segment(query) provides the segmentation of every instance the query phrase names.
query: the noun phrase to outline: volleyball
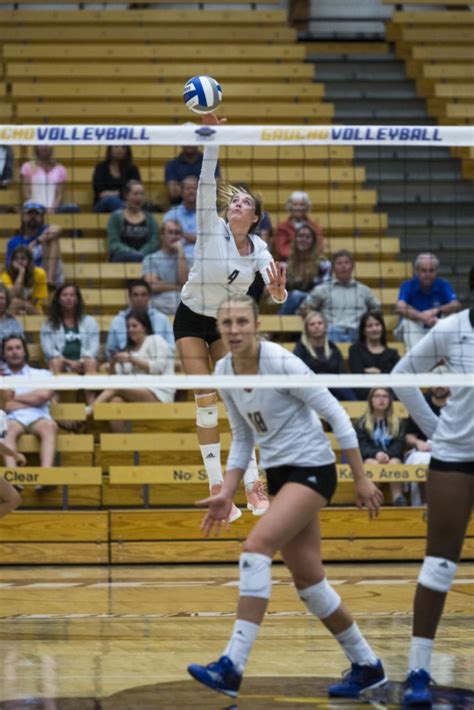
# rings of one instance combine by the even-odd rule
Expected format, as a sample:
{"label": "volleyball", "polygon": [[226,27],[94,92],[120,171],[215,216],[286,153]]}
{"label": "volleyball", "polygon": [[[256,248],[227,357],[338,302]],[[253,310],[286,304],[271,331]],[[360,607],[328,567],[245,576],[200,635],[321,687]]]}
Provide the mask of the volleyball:
{"label": "volleyball", "polygon": [[183,94],[183,99],[187,107],[192,111],[198,114],[205,114],[213,112],[218,106],[222,99],[222,91],[218,82],[214,78],[204,75],[202,76],[196,76],[192,78],[185,84]]}

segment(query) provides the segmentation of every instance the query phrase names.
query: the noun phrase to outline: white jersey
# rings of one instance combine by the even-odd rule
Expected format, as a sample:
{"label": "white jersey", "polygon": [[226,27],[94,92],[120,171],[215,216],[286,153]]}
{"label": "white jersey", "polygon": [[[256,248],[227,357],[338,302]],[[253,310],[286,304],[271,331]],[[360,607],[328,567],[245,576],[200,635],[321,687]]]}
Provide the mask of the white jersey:
{"label": "white jersey", "polygon": [[[245,470],[250,460],[254,443],[258,443],[260,448],[260,464],[264,468],[286,465],[292,465],[304,467],[328,465],[336,460],[329,441],[323,430],[318,414],[327,419],[343,449],[358,447],[357,437],[347,414],[328,389],[318,384],[322,378],[315,375],[300,359],[277,344],[269,342],[261,342],[259,357],[259,374],[270,375],[284,375],[295,374],[308,376],[308,386],[304,388],[254,389],[249,391],[242,389],[227,389],[220,392],[228,413],[232,431],[232,443],[227,465],[228,469],[240,468]],[[217,363],[215,372],[219,375],[233,375],[232,355],[228,354]]]}
{"label": "white jersey", "polygon": [[216,183],[214,175],[218,156],[218,146],[205,146],[204,155],[197,193],[197,237],[194,252],[194,261],[186,283],[181,291],[181,301],[194,312],[205,316],[216,317],[219,305],[226,297],[246,294],[255,277],[256,272],[260,271],[265,283],[269,282],[266,269],[273,260],[265,242],[255,234],[249,237],[253,247],[251,254],[244,256],[240,255],[230,228],[226,221],[218,216],[216,205]]}
{"label": "white jersey", "polygon": [[[474,461],[474,387],[457,387],[451,389],[451,394],[438,417],[429,407],[419,389],[412,387],[397,387],[395,390],[400,400],[404,403],[413,419],[432,442],[432,456],[442,461],[453,462]],[[453,373],[466,374],[466,380],[472,383],[474,376],[474,310],[467,309],[439,321],[397,364],[392,372],[396,374],[429,372],[442,358]]]}

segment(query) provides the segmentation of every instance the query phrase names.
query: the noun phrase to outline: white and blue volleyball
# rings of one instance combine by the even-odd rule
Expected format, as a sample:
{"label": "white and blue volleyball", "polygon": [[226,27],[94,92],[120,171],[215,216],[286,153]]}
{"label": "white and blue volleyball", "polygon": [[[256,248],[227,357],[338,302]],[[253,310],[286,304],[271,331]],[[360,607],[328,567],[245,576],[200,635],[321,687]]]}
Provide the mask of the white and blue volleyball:
{"label": "white and blue volleyball", "polygon": [[190,79],[185,85],[183,93],[183,98],[186,105],[190,110],[198,114],[206,114],[215,111],[222,99],[222,91],[218,82],[213,78],[204,74],[203,76],[196,76]]}

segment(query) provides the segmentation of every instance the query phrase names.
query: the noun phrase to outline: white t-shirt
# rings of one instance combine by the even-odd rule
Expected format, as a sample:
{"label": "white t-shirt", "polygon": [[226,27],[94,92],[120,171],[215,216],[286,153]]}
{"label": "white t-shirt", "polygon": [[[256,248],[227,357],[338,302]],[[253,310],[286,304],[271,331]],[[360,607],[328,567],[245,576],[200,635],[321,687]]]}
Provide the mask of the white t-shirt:
{"label": "white t-shirt", "polygon": [[[451,395],[442,409],[439,417],[431,410],[417,387],[397,387],[395,390],[400,400],[404,403],[413,419],[432,442],[432,456],[440,461],[453,462],[474,461],[474,387],[461,387],[451,388]],[[474,314],[467,309],[439,321],[397,364],[393,370],[393,374],[429,372],[443,358],[451,372],[466,375],[466,382],[474,379]]]}
{"label": "white t-shirt", "polygon": [[[328,420],[342,448],[358,448],[358,440],[348,415],[328,389],[320,385],[321,376],[316,376],[300,359],[277,344],[264,341],[260,346],[258,374],[308,375],[308,386],[304,388],[255,389],[250,391],[242,389],[227,389],[220,392],[227,410],[232,430],[232,443],[227,464],[228,469],[241,468],[245,470],[250,460],[254,441],[260,446],[260,462],[263,468],[287,465],[306,467],[328,465],[336,460],[328,438],[324,433],[318,414]],[[233,375],[232,355],[228,354],[216,364],[215,372],[219,375]]]}
{"label": "white t-shirt", "polygon": [[[26,406],[12,411],[7,414],[7,419],[17,421],[25,427],[29,426],[39,419],[52,419],[50,412],[50,402],[44,404],[39,406]],[[33,393],[37,388],[31,387],[31,382],[35,376],[49,378],[53,379],[53,375],[49,370],[32,368],[26,363],[21,371],[13,373],[8,367],[4,370],[4,376],[23,376],[29,380],[30,386],[28,387],[16,388],[15,392],[19,395]]]}
{"label": "white t-shirt", "polygon": [[[128,362],[124,363],[115,362],[115,370],[117,374],[125,374],[129,375],[136,374],[165,375],[170,375],[174,374],[174,354],[171,350],[167,342],[159,335],[154,334],[146,337],[140,349],[133,351],[133,355],[141,359],[146,360],[149,364],[149,370],[143,370],[133,363]],[[148,389],[153,392],[160,402],[173,402],[176,390],[150,386]],[[153,383],[157,384],[159,380],[156,376]]]}
{"label": "white t-shirt", "polygon": [[206,146],[197,194],[197,237],[194,252],[194,261],[186,283],[181,291],[181,301],[194,312],[205,316],[216,317],[219,305],[226,297],[246,294],[255,277],[256,272],[260,271],[265,283],[269,282],[266,269],[273,260],[265,242],[255,234],[249,237],[253,247],[252,253],[245,256],[240,255],[230,228],[226,221],[218,216],[216,205],[216,183],[214,175],[218,156],[218,146]]}

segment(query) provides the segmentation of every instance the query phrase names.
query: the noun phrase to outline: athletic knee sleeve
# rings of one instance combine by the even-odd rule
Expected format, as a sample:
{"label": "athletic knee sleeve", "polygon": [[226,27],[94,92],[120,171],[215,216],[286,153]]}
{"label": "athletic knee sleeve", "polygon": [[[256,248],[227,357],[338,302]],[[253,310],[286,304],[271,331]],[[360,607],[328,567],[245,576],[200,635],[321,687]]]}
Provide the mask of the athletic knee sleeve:
{"label": "athletic knee sleeve", "polygon": [[203,428],[213,428],[218,426],[218,407],[217,402],[206,406],[200,406],[198,403],[198,399],[196,396],[196,421],[197,425]]}
{"label": "athletic knee sleeve", "polygon": [[418,582],[428,589],[435,591],[447,593],[450,589],[457,570],[457,564],[444,558],[429,556],[425,556],[418,578]]}
{"label": "athletic knee sleeve", "polygon": [[263,554],[248,552],[243,552],[240,556],[240,596],[249,596],[269,599],[271,592],[271,558]]}
{"label": "athletic knee sleeve", "polygon": [[298,590],[299,596],[308,608],[308,610],[320,619],[324,619],[330,616],[340,605],[341,599],[337,592],[333,589],[325,577],[321,582],[311,586],[303,590]]}

